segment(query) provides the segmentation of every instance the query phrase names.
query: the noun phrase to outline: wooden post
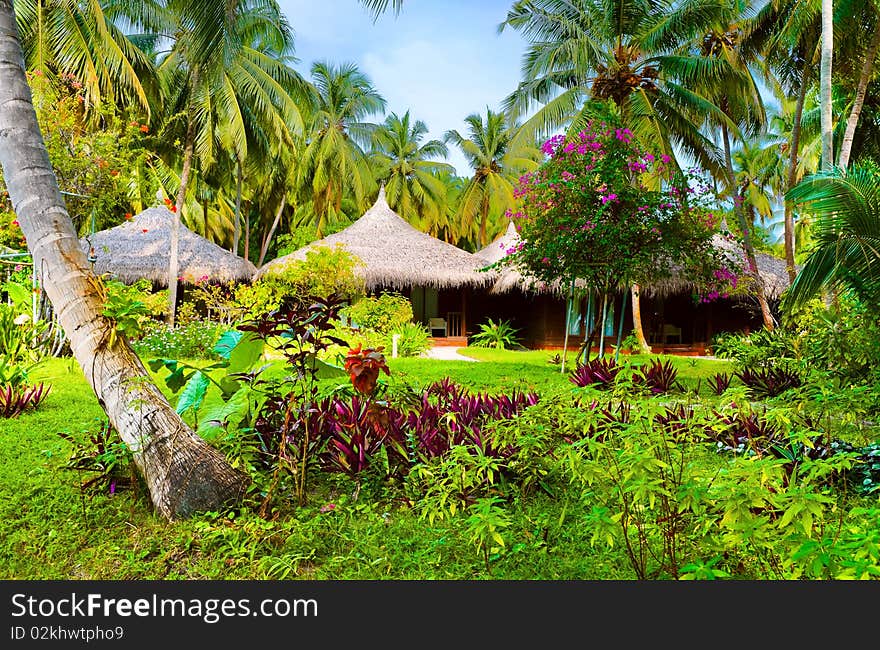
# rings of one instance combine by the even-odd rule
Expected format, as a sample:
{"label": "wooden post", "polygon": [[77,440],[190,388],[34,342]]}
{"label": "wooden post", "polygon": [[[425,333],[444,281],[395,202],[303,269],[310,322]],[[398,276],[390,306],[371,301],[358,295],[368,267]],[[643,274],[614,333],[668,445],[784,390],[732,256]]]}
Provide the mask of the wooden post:
{"label": "wooden post", "polygon": [[565,374],[565,365],[570,326],[570,319],[574,286],[574,280],[572,279],[566,303],[565,327],[563,351],[561,365],[561,374]]}
{"label": "wooden post", "polygon": [[623,294],[619,319],[617,341],[617,345],[614,358],[615,363],[617,363],[619,358],[625,312],[625,310],[627,303],[627,299],[629,295],[629,289],[624,289]]}
{"label": "wooden post", "polygon": [[461,299],[461,334],[467,341],[467,293],[470,289],[466,286],[462,288]]}

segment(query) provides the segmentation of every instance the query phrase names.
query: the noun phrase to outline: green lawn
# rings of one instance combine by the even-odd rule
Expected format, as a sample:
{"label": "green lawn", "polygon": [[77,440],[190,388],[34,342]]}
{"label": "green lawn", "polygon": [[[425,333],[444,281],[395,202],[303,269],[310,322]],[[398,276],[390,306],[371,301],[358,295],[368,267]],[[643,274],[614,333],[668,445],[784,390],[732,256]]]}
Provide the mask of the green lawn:
{"label": "green lawn", "polygon": [[[591,528],[585,525],[582,492],[562,484],[551,495],[540,490],[511,497],[503,506],[509,518],[504,551],[493,553],[489,569],[473,541],[464,515],[431,522],[418,517],[395,486],[372,482],[364,485],[356,501],[354,484],[342,475],[314,473],[309,505],[291,508],[268,522],[244,507],[170,523],[153,516],[146,495],[133,490],[85,493],[78,487],[84,473],[64,469],[71,447],[57,432],[81,435],[94,429],[104,416],[77,365],[68,359],[51,359],[35,373],[35,379],[52,383],[52,394],[38,410],[14,420],[0,420],[0,464],[4,474],[0,496],[0,579],[611,579],[632,579],[634,575],[621,548],[596,545]],[[424,359],[391,359],[392,380],[418,386],[448,376],[476,390],[509,392],[515,388],[552,392],[561,388],[575,390],[545,352],[505,352],[465,348],[464,353],[482,360],[478,363]],[[693,387],[702,379],[729,366],[723,361],[673,358],[682,382]],[[333,511],[320,512],[327,503],[334,503]],[[633,357],[626,360],[641,363],[645,358]]]}

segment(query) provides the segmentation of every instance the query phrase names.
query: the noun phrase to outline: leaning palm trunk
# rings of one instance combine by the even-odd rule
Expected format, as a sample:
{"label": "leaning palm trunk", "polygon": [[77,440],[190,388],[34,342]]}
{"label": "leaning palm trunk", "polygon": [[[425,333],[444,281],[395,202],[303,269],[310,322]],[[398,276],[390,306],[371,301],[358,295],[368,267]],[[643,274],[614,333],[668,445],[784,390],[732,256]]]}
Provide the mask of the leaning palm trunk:
{"label": "leaning palm trunk", "polygon": [[745,250],[750,273],[755,285],[757,298],[762,315],[763,324],[766,329],[772,331],[775,325],[767,300],[763,281],[759,271],[751,235],[753,224],[747,221],[741,198],[738,193],[735,182],[735,178],[730,150],[730,138],[726,124],[722,124],[722,136],[724,148],[725,160],[729,186],[735,194],[734,201],[734,212],[743,235],[743,246]]}
{"label": "leaning palm trunk", "polygon": [[257,267],[262,267],[270,245],[279,224],[286,205],[287,198],[286,193],[283,197],[270,228],[261,246]]}
{"label": "leaning palm trunk", "polygon": [[868,85],[873,74],[875,58],[880,47],[880,28],[875,31],[864,62],[850,115],[847,121],[846,128],[841,145],[838,161],[838,165],[841,169],[846,170],[849,160],[856,129],[864,102]]}
{"label": "leaning palm trunk", "polygon": [[0,161],[8,189],[45,292],[69,340],[72,351],[110,421],[132,453],[158,513],[167,518],[185,516],[199,510],[212,509],[241,495],[247,479],[228,465],[222,455],[204,442],[182,421],[155,385],[124,337],[115,333],[115,324],[102,315],[105,296],[103,285],[91,272],[62,199],[38,125],[26,79],[11,0],[0,0]]}

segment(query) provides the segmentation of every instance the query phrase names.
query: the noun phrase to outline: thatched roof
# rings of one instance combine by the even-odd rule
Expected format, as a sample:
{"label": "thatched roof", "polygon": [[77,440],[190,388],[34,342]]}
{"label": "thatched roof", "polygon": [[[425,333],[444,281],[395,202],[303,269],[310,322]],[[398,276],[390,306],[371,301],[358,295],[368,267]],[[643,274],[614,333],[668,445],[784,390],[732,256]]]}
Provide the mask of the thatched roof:
{"label": "thatched roof", "polygon": [[[787,270],[785,261],[770,255],[758,252],[756,258],[759,272],[764,283],[767,297],[772,300],[777,300],[789,285]],[[525,277],[519,271],[510,268],[502,270],[496,274],[497,279],[492,288],[492,293],[508,292],[514,289],[535,293],[556,292],[560,290],[559,282],[551,285]],[[477,253],[488,264],[495,263],[504,257],[519,244],[521,240],[512,222],[506,232]],[[694,287],[693,283],[686,280],[673,270],[672,276],[643,287],[641,293],[647,296],[663,296],[686,291],[691,291]],[[713,239],[713,244],[739,262],[744,259],[744,251],[741,246],[717,234]]]}
{"label": "thatched roof", "polygon": [[[760,252],[755,253],[759,274],[764,284],[766,298],[777,301],[790,284],[785,261],[774,256]],[[642,293],[649,296],[654,295],[664,296],[669,294],[690,291],[694,289],[694,283],[681,277],[674,269],[672,275],[643,289]],[[713,238],[713,244],[727,255],[730,259],[744,267],[747,267],[744,247],[736,242],[717,234]],[[748,293],[754,293],[754,287],[748,286]]]}
{"label": "thatched roof", "polygon": [[486,285],[494,279],[492,274],[478,272],[484,265],[483,260],[475,255],[423,233],[409,224],[389,207],[382,187],[374,205],[361,217],[345,229],[265,264],[258,272],[257,277],[278,272],[291,262],[305,259],[307,252],[322,246],[333,247],[340,245],[359,261],[357,272],[363,276],[367,289],[386,287],[399,289],[414,286],[427,286],[439,288],[455,287],[465,285]]}
{"label": "thatched roof", "polygon": [[[555,291],[559,289],[559,282],[549,285],[534,278],[523,276],[519,271],[509,267],[503,267],[495,271],[495,281],[491,289],[490,293],[505,293],[517,288],[526,292],[542,293]],[[487,266],[498,262],[504,258],[517,247],[521,240],[513,222],[510,222],[506,231],[485,247],[477,251],[476,255],[482,259]]]}
{"label": "thatched roof", "polygon": [[[93,269],[97,275],[108,274],[128,284],[144,278],[167,286],[170,251],[171,227],[173,213],[165,207],[153,207],[143,211],[128,222],[80,239],[85,253],[89,255],[89,242],[96,258]],[[224,282],[249,281],[257,270],[253,264],[198,235],[181,224],[179,231],[179,276],[185,284],[205,280]]]}

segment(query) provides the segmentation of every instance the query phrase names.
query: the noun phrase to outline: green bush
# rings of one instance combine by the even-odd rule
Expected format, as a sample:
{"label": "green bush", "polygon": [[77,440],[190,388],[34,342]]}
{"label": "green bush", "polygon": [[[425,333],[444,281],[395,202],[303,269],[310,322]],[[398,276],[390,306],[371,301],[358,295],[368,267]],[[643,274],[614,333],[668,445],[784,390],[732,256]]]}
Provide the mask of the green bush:
{"label": "green bush", "polygon": [[390,352],[393,348],[393,337],[396,333],[400,335],[398,342],[398,356],[403,357],[413,357],[418,356],[423,352],[427,350],[429,346],[429,335],[427,330],[423,325],[411,322],[407,322],[392,332],[387,338],[386,351],[390,357]]}
{"label": "green bush", "polygon": [[133,347],[139,355],[150,358],[195,359],[213,360],[219,358],[213,349],[220,335],[229,328],[219,324],[200,322],[193,322],[171,330],[162,324],[158,324],[150,329],[139,339],[132,341]]}
{"label": "green bush", "polygon": [[493,348],[503,350],[519,346],[519,342],[516,335],[519,330],[512,327],[509,321],[500,320],[496,323],[489,317],[488,322],[480,325],[480,332],[471,337],[469,344],[478,347]]}
{"label": "green bush", "polygon": [[372,330],[385,335],[398,330],[413,319],[412,305],[407,298],[398,293],[389,292],[376,296],[366,296],[344,310],[344,314],[349,318],[353,325],[365,330]]}

